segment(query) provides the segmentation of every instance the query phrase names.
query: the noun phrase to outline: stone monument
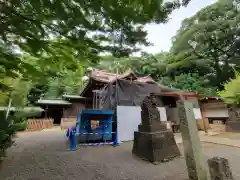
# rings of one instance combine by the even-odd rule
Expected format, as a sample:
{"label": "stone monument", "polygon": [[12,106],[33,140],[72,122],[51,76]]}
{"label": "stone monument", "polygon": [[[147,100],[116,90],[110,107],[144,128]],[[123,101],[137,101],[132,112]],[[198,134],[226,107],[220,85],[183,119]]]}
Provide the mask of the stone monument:
{"label": "stone monument", "polygon": [[226,131],[229,132],[240,132],[240,108],[234,106],[232,107],[231,107],[228,109],[229,119],[230,120],[226,121]]}
{"label": "stone monument", "polygon": [[142,111],[141,112],[141,116],[142,122],[138,127],[138,131],[134,131],[134,142],[133,146],[132,153],[141,158],[149,161],[153,163],[159,163],[164,161],[168,161],[172,159],[181,155],[174,138],[174,135],[172,131],[167,129],[166,124],[162,124],[160,120],[160,116],[159,112],[157,108],[157,98],[152,95],[145,97],[141,106]]}

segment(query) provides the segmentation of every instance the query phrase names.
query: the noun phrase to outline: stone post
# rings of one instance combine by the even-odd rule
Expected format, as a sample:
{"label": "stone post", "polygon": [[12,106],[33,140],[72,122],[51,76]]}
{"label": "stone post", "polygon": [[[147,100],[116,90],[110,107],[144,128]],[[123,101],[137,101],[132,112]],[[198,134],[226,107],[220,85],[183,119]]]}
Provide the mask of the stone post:
{"label": "stone post", "polygon": [[191,102],[189,101],[183,101],[181,100],[177,102],[178,112],[179,112],[180,126],[180,130],[182,135],[184,151],[187,168],[189,177],[190,180],[208,180],[207,172],[204,165],[204,161],[202,156],[200,144],[200,139],[199,139],[197,127],[196,122],[193,111],[193,106]]}
{"label": "stone post", "polygon": [[233,177],[232,173],[229,166],[228,160],[224,158],[218,157],[213,157],[207,161],[209,166],[210,172],[211,180],[234,180]]}

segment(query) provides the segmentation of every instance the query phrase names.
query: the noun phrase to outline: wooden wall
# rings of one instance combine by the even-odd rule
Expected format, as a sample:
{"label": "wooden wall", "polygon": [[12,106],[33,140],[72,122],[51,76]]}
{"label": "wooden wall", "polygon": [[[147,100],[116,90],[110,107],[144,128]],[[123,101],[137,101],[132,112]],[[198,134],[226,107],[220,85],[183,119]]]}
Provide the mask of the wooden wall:
{"label": "wooden wall", "polygon": [[70,107],[63,110],[63,115],[61,121],[61,126],[60,124],[61,129],[65,129],[70,128],[76,124],[76,119],[77,117],[80,113],[80,111],[86,108],[85,104],[80,102],[71,102],[72,104]]}
{"label": "wooden wall", "polygon": [[82,109],[85,109],[85,105],[83,103],[77,102],[72,102],[72,105],[68,108],[64,109],[63,114],[63,118],[74,117],[78,116],[79,114]]}
{"label": "wooden wall", "polygon": [[202,102],[201,104],[201,108],[204,109],[214,109],[223,108],[227,108],[227,106],[224,102],[220,101],[210,101],[208,102]]}

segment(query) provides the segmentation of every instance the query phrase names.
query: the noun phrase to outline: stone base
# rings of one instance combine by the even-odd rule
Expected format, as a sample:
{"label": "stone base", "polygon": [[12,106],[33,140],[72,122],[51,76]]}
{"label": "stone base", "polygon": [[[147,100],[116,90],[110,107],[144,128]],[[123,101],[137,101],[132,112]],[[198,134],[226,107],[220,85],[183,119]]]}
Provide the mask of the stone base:
{"label": "stone base", "polygon": [[226,132],[240,132],[240,121],[226,121]]}
{"label": "stone base", "polygon": [[155,164],[162,162],[168,161],[172,159],[181,155],[174,138],[173,132],[169,130],[165,131],[161,131],[152,133],[140,132],[134,132],[134,143],[132,153],[139,157],[143,159],[151,162]]}

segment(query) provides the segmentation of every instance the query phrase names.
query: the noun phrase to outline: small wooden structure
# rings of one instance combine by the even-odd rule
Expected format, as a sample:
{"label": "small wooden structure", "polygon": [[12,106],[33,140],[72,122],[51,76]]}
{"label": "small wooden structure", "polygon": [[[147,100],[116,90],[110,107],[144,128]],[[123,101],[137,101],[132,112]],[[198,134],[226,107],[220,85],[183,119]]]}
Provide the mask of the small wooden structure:
{"label": "small wooden structure", "polygon": [[76,117],[79,115],[80,111],[89,107],[88,98],[85,98],[81,96],[75,95],[64,95],[63,94],[62,99],[54,99],[40,100],[36,103],[40,106],[44,109],[45,109],[45,112],[42,117],[44,119],[49,119],[49,118],[53,119],[53,124],[59,124],[62,129],[66,129],[72,127],[76,122]]}
{"label": "small wooden structure", "polygon": [[45,110],[41,117],[41,119],[53,119],[53,123],[56,124],[60,124],[64,109],[71,107],[72,104],[69,102],[62,99],[41,99],[37,101],[36,104],[41,107]]}
{"label": "small wooden structure", "polygon": [[204,117],[205,124],[208,129],[212,129],[212,131],[220,132],[224,132],[225,130],[225,123],[228,121],[229,117],[227,104],[219,97],[202,97],[204,98],[199,98],[199,102],[201,109],[202,113]]}
{"label": "small wooden structure", "polygon": [[65,129],[70,128],[74,125],[76,124],[76,119],[78,115],[79,115],[81,110],[89,108],[90,105],[89,104],[88,98],[83,97],[78,95],[63,95],[62,97],[67,101],[71,103],[71,106],[68,107],[63,109],[63,114],[62,116],[60,125],[61,129]]}
{"label": "small wooden structure", "polygon": [[219,97],[203,97],[205,98],[200,98],[200,104],[202,111],[207,119],[208,119],[209,123],[212,124],[214,123],[215,125],[214,121],[221,121],[223,125],[225,123],[229,117],[228,112],[228,108],[226,103]]}

